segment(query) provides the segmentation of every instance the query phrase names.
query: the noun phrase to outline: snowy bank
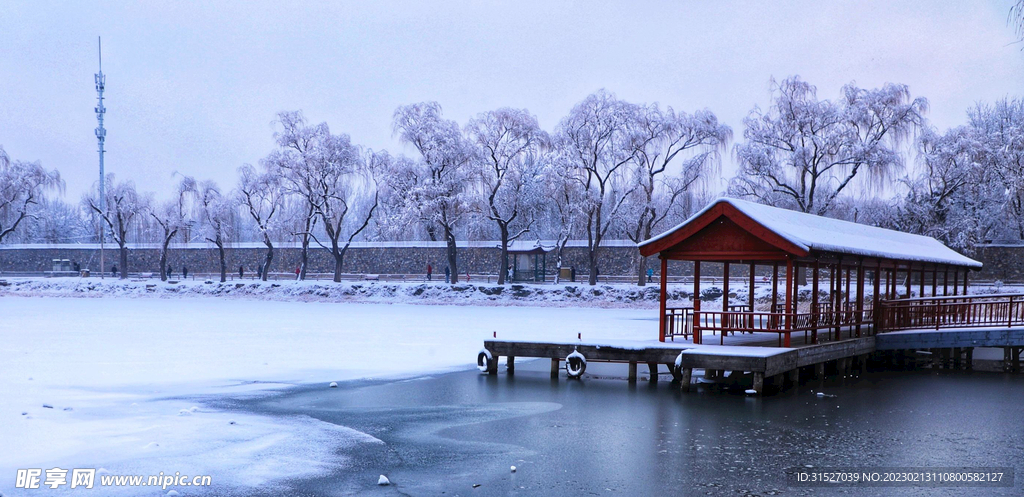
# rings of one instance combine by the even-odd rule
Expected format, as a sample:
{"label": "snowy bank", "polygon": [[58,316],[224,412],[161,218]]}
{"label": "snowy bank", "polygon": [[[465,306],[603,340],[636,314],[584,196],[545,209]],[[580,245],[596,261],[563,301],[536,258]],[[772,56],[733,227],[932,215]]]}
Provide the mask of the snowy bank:
{"label": "snowy bank", "polygon": [[[451,285],[440,282],[343,282],[339,283],[316,281],[226,282],[185,281],[173,284],[156,280],[124,280],[87,278],[13,278],[7,280],[8,286],[0,286],[0,295],[75,297],[115,296],[120,297],[179,297],[210,296],[270,300],[293,300],[331,302],[371,302],[441,304],[500,305],[576,305],[657,308],[659,289],[655,284],[642,287],[633,284],[596,285],[576,284],[513,284],[507,285],[463,283]],[[692,294],[674,284],[669,294],[670,300],[690,302]]]}

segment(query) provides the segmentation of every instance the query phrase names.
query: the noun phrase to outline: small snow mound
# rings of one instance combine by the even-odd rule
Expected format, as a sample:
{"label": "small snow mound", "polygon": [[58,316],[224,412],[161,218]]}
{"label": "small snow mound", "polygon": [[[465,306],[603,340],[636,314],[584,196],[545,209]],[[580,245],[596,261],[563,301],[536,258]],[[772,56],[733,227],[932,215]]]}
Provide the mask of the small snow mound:
{"label": "small snow mound", "polygon": [[337,382],[330,382],[329,387],[330,388],[337,388],[338,386]]}
{"label": "small snow mound", "polygon": [[175,490],[170,490],[164,495],[169,496],[177,496],[181,494]]}
{"label": "small snow mound", "polygon": [[515,473],[517,470],[516,466],[512,465],[510,469],[511,473]]}
{"label": "small snow mound", "polygon": [[159,444],[155,442],[150,442],[150,443],[144,446],[143,448],[146,449],[151,449],[158,448],[159,446]]}
{"label": "small snow mound", "polygon": [[188,409],[180,409],[178,413],[179,416],[189,416],[193,414],[193,411],[192,411]]}
{"label": "small snow mound", "polygon": [[380,475],[380,476],[377,483],[378,485],[383,486],[390,485],[391,483],[389,479],[384,475]]}
{"label": "small snow mound", "polygon": [[748,395],[755,395],[758,393],[757,390],[752,389],[748,389],[744,392]]}
{"label": "small snow mound", "polygon": [[100,467],[102,468],[97,469],[97,474],[109,474],[110,472],[108,469],[104,468]]}
{"label": "small snow mound", "polygon": [[191,412],[194,413],[199,411],[199,409],[197,406],[193,406],[189,408],[190,413]]}

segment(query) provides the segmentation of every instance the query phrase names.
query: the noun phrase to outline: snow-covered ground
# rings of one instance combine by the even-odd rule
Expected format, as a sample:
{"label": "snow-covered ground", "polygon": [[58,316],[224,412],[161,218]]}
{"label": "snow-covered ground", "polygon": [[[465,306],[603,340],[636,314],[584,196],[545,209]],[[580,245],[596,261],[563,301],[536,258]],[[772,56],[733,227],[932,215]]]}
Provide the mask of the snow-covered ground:
{"label": "snow-covered ground", "polygon": [[[0,295],[0,398],[0,493],[12,494],[17,468],[103,468],[111,474],[180,473],[213,476],[212,493],[269,485],[285,477],[309,476],[344,464],[334,449],[343,445],[381,443],[370,436],[308,418],[284,419],[217,411],[204,406],[203,399],[223,395],[260,395],[274,389],[297,384],[320,384],[327,391],[329,381],[404,376],[472,367],[483,340],[497,332],[499,338],[541,340],[574,340],[581,331],[585,340],[631,340],[655,338],[658,317],[650,310],[625,309],[305,302],[197,297],[163,298],[91,298],[21,297]],[[119,488],[120,493],[136,495],[163,495],[159,489]]]}

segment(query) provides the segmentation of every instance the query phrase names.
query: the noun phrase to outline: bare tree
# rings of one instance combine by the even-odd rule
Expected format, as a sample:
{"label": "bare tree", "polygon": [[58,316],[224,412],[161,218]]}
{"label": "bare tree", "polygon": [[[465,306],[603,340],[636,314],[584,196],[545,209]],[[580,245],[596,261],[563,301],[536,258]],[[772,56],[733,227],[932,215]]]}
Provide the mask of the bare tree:
{"label": "bare tree", "polygon": [[470,210],[471,194],[466,187],[471,181],[472,170],[471,163],[475,158],[473,149],[462,134],[458,123],[443,118],[440,105],[434,102],[406,105],[397,109],[394,116],[394,130],[403,142],[411,145],[421,154],[421,162],[413,164],[413,169],[398,173],[408,181],[408,190],[404,192],[404,203],[406,212],[424,222],[431,239],[436,239],[435,227],[441,228],[447,247],[447,258],[452,284],[458,283],[457,255],[455,233],[456,228]]}
{"label": "bare tree", "polygon": [[773,103],[766,112],[756,107],[745,120],[744,142],[734,148],[740,163],[740,173],[730,184],[730,193],[750,197],[762,202],[820,215],[827,213],[837,199],[864,168],[873,182],[865,186],[878,185],[903,165],[903,157],[896,148],[924,122],[923,113],[928,109],[925,98],[912,99],[907,85],[888,84],[879,89],[865,90],[850,84],[843,88],[843,96],[835,102],[817,99],[815,86],[794,77],[774,85]]}
{"label": "bare tree", "polygon": [[[637,108],[638,114],[633,123],[637,136],[632,175],[637,187],[633,190],[634,197],[629,206],[629,223],[625,235],[635,243],[640,243],[650,238],[655,230],[689,198],[692,188],[713,173],[720,172],[720,152],[731,138],[732,132],[728,126],[719,123],[716,116],[708,110],[699,111],[694,114],[676,113],[671,107],[663,111],[655,104]],[[637,253],[638,285],[645,286],[646,259]]]}
{"label": "bare tree", "polygon": [[238,203],[250,216],[255,225],[257,231],[267,249],[262,269],[262,280],[266,282],[274,255],[273,235],[278,231],[276,224],[278,220],[277,216],[280,212],[284,204],[284,190],[281,175],[273,168],[265,167],[263,172],[258,171],[250,165],[246,164],[239,168],[239,174],[240,178],[237,193]]}
{"label": "bare tree", "polygon": [[168,248],[171,242],[180,230],[188,228],[192,222],[190,210],[195,201],[191,198],[197,191],[197,185],[193,177],[184,176],[179,182],[175,191],[175,198],[163,204],[158,208],[149,210],[149,215],[161,229],[160,277],[162,281],[167,281],[167,264]]}
{"label": "bare tree", "polygon": [[230,199],[224,196],[213,181],[207,180],[198,185],[196,200],[198,204],[200,219],[200,228],[204,239],[217,247],[219,256],[220,268],[220,282],[226,282],[227,267],[226,262],[225,246],[231,233],[234,217],[236,204]]}
{"label": "bare tree", "polygon": [[139,194],[133,182],[129,181],[116,182],[113,174],[108,174],[106,180],[108,187],[105,192],[105,197],[102,204],[97,203],[96,195],[87,195],[82,201],[91,210],[97,214],[113,240],[119,245],[119,273],[120,279],[127,279],[129,270],[127,244],[129,235],[134,227],[150,208],[151,202],[151,196],[147,194]]}
{"label": "bare tree", "polygon": [[466,132],[473,144],[478,147],[481,160],[477,161],[482,190],[482,205],[480,210],[497,225],[500,238],[500,266],[498,270],[498,284],[504,284],[508,266],[508,244],[531,230],[540,199],[540,157],[544,148],[548,146],[549,138],[540,128],[535,117],[525,110],[502,108],[497,110],[483,113],[472,119],[466,127]]}
{"label": "bare tree", "polygon": [[32,163],[11,160],[2,147],[0,147],[0,242],[13,233],[23,221],[34,217],[34,210],[44,199],[44,192],[51,190],[63,191],[64,183],[57,170],[47,171],[38,162]]}
{"label": "bare tree", "polygon": [[592,286],[597,283],[599,264],[598,252],[604,239],[612,227],[621,224],[622,210],[636,186],[628,181],[628,166],[635,157],[636,145],[631,122],[636,115],[635,106],[619,100],[612,94],[602,90],[589,96],[573,108],[568,116],[561,121],[556,132],[555,144],[562,157],[558,162],[570,168],[570,176],[580,183],[583,196],[580,200],[583,228],[586,232],[588,248],[589,282]]}

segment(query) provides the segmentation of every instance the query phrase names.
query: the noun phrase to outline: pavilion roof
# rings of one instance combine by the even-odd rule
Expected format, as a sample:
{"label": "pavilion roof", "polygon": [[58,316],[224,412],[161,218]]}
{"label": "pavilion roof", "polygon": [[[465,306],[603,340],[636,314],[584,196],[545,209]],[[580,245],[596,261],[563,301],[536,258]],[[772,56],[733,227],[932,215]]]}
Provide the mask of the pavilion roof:
{"label": "pavilion roof", "polygon": [[[934,238],[922,236],[784,209],[731,198],[719,198],[679,225],[638,245],[646,253],[657,253],[668,249],[680,240],[671,241],[672,235],[694,223],[705,223],[711,221],[709,212],[716,208],[728,217],[745,217],[787,242],[804,253],[818,251],[894,260],[944,264],[965,267],[980,268],[983,264],[949,248]],[[735,209],[720,209],[724,203]]]}

